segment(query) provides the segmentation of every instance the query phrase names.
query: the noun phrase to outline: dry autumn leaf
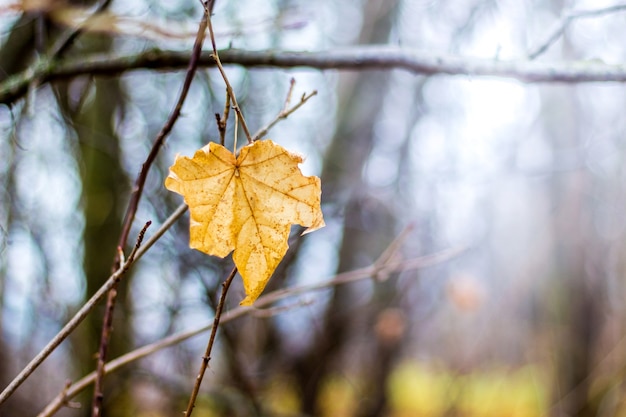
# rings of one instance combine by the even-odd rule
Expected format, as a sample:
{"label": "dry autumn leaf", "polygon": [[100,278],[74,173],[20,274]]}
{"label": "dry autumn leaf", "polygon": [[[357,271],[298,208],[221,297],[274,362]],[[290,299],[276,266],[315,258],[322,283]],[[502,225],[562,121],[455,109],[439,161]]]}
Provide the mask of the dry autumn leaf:
{"label": "dry autumn leaf", "polygon": [[324,227],[324,222],[320,206],[321,189],[320,178],[303,176],[298,166],[302,161],[301,157],[290,152],[270,140],[262,140],[243,147],[237,157],[224,147],[216,143],[210,143],[196,152],[193,158],[178,156],[165,182],[166,188],[182,195],[190,210],[190,246],[211,255],[224,257],[234,250],[233,259],[243,279],[246,297],[240,304],[251,305],[260,295],[288,248],[287,242],[291,224],[299,224],[308,228],[305,233]]}

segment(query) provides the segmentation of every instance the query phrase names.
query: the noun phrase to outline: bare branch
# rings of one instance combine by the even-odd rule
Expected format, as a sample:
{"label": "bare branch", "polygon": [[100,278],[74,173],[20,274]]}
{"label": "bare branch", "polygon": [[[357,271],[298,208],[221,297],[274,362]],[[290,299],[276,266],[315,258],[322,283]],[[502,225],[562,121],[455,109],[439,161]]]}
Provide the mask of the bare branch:
{"label": "bare branch", "polygon": [[212,349],[220,322],[228,290],[233,280],[237,273],[237,269],[235,266],[222,284],[222,289],[219,301],[216,309],[213,323],[211,327],[211,334],[202,360],[201,365],[192,390],[185,414],[186,417],[188,417],[192,414],[204,375],[208,366]]}
{"label": "bare branch", "polygon": [[415,223],[409,223],[403,230],[389,245],[385,251],[381,254],[374,264],[376,271],[375,277],[379,281],[386,281],[389,277],[390,273],[387,269],[387,265],[390,265],[399,255],[399,251],[411,232],[415,227]]}
{"label": "bare branch", "polygon": [[217,49],[210,14],[207,20],[208,20],[208,28],[213,52],[212,56],[219,71],[226,85],[227,94],[232,102],[232,106],[236,113],[249,143],[251,143],[252,139],[244,117],[235,95],[235,93],[229,81],[221,62]]}
{"label": "bare branch", "polygon": [[251,315],[255,318],[259,318],[264,319],[273,317],[287,311],[293,310],[300,307],[309,306],[313,304],[312,300],[301,299],[287,305],[281,305],[264,309],[258,308],[252,309]]}
{"label": "bare branch", "polygon": [[626,4],[621,4],[604,8],[588,10],[572,10],[562,15],[558,22],[554,24],[545,39],[532,49],[527,55],[529,60],[534,60],[552,46],[562,35],[572,21],[582,18],[586,18],[597,17],[626,10]]}
{"label": "bare branch", "polygon": [[207,26],[207,14],[206,11],[199,25],[197,36],[191,55],[188,56],[186,76],[177,101],[171,113],[155,139],[152,147],[138,174],[128,207],[126,213],[122,231],[118,245],[123,248],[126,244],[127,238],[130,231],[147,176],[149,170],[157,155],[178,118],[187,95],[196,70],[199,64],[199,60]]}
{"label": "bare branch", "polygon": [[272,128],[280,121],[285,119],[299,108],[309,100],[309,99],[317,94],[317,89],[307,95],[304,93],[297,104],[290,108],[289,107],[293,91],[295,84],[295,79],[292,78],[290,81],[290,86],[282,109],[272,121],[255,133],[252,139],[254,141],[258,140],[265,136],[271,128]]}
{"label": "bare branch", "polygon": [[138,258],[138,250],[144,235],[146,229],[151,222],[148,222],[138,237],[135,247],[125,262],[120,267],[117,271],[112,274],[101,288],[92,296],[63,328],[22,370],[0,394],[0,404],[10,397],[13,393],[39,366],[73,331],[93,309],[96,305],[109,290],[115,287]]}
{"label": "bare branch", "polygon": [[229,116],[230,108],[230,96],[227,89],[224,108],[223,114],[220,118],[220,114],[216,114],[217,121],[220,138],[220,144],[224,147],[226,130]]}
{"label": "bare branch", "polygon": [[[112,331],[113,309],[114,311],[115,301],[117,295],[116,284],[109,290],[108,294],[100,343],[99,345],[98,356],[94,394],[92,402],[92,417],[99,417],[101,414],[103,395],[102,386],[105,373],[104,366],[110,338]],[[128,261],[132,261],[135,257],[140,247],[145,235],[147,228],[151,225],[151,221],[148,221],[141,230],[136,241],[135,245],[128,258]],[[122,266],[125,262],[122,247],[118,246],[118,263]]]}
{"label": "bare branch", "polygon": [[[63,340],[69,336],[73,331],[84,319],[111,288],[116,285],[135,262],[139,260],[152,246],[173,224],[176,220],[182,216],[188,208],[186,204],[182,204],[175,211],[147,241],[143,245],[139,246],[136,244],[133,250],[121,268],[110,276],[104,284],[83,306],[61,330],[21,372],[14,379],[4,390],[0,395],[0,404],[2,404],[34,371],[60,344]],[[92,378],[91,382],[95,381],[95,371]]]}
{"label": "bare branch", "polygon": [[[438,264],[454,258],[465,251],[465,246],[446,250],[430,255],[403,260],[395,259],[389,259],[387,264],[375,263],[367,267],[339,274],[331,279],[319,283],[283,289],[274,291],[260,297],[254,302],[254,307],[240,306],[221,316],[221,323],[226,323],[255,312],[259,308],[270,306],[281,300],[299,295],[323,290],[331,287],[374,277],[382,267],[388,272],[398,272],[424,268]],[[183,341],[212,329],[214,321],[195,329],[178,333],[144,346],[119,357],[106,364],[105,369],[108,374],[128,364],[148,356],[167,347],[173,346]],[[81,392],[94,382],[96,372],[92,372],[59,393],[37,417],[50,417],[72,398]],[[273,311],[279,312],[283,310],[277,309]]]}
{"label": "bare branch", "polygon": [[230,112],[231,105],[230,104],[230,96],[227,91],[226,95],[223,114],[222,117],[223,127],[223,131],[220,131],[220,141],[223,147],[224,145],[226,129]]}
{"label": "bare branch", "polygon": [[[186,98],[198,66],[198,58],[201,53],[210,12],[206,6],[205,11],[199,25],[195,41],[188,64],[185,78],[177,101],[167,120],[158,134],[148,155],[145,160],[137,177],[126,211],[118,244],[120,253],[126,245],[127,241],[143,191],[148,172],[157,155],[174,125],[178,119],[184,102]],[[92,417],[100,417],[103,399],[103,383],[105,372],[104,367],[112,330],[112,323],[117,293],[115,284],[110,290],[108,294],[97,358],[97,375],[92,403]],[[113,261],[113,270],[117,269],[122,262],[118,255]],[[135,247],[135,251],[139,248]]]}
{"label": "bare branch", "polygon": [[[416,74],[429,75],[441,74],[475,76],[494,76],[514,79],[528,83],[562,83],[605,82],[626,82],[626,65],[613,65],[583,61],[571,61],[547,63],[522,60],[502,60],[484,59],[454,55],[439,55],[418,50],[392,46],[374,46],[367,45],[333,50],[312,52],[282,51],[253,51],[230,49],[218,52],[222,64],[235,64],[247,67],[285,68],[306,67],[325,70],[330,69],[360,71],[365,70],[404,69]],[[114,76],[134,69],[180,70],[189,65],[190,53],[183,51],[171,51],[151,50],[138,54],[125,55],[111,54],[96,54],[52,62],[40,62],[0,84],[0,103],[8,104],[22,97],[34,78],[44,82],[72,78],[83,74]],[[206,51],[198,57],[198,66],[213,67],[215,63],[212,52]]]}

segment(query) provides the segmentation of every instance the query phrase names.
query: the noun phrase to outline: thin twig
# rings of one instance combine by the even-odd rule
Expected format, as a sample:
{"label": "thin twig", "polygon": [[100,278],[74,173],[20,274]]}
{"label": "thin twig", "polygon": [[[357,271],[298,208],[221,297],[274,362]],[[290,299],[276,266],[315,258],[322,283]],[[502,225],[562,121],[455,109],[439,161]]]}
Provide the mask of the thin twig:
{"label": "thin twig", "polygon": [[399,251],[404,244],[410,233],[415,227],[415,223],[409,223],[403,230],[389,245],[385,251],[381,254],[374,264],[374,266],[377,270],[375,278],[379,281],[386,281],[389,277],[390,271],[387,270],[387,266],[399,255]]}
{"label": "thin twig", "polygon": [[[206,31],[209,9],[206,8],[199,25],[191,57],[181,92],[174,108],[158,135],[138,175],[124,219],[122,230],[118,244],[119,249],[125,247],[134,219],[144,187],[148,172],[165,140],[178,118],[185,100],[198,65],[198,59],[200,55]],[[100,340],[97,367],[97,375],[92,404],[92,417],[99,417],[103,398],[103,389],[104,367],[108,344],[112,330],[112,320],[117,291],[114,286],[108,295]],[[120,263],[120,259],[117,255],[114,261],[114,270]]]}
{"label": "thin twig", "polygon": [[237,269],[235,266],[222,285],[222,289],[218,305],[217,306],[209,340],[201,364],[189,401],[185,414],[186,417],[191,416],[202,381],[210,360],[210,356],[220,322],[221,317],[227,293],[231,283],[237,273]]}
{"label": "thin twig", "polygon": [[230,112],[231,102],[230,95],[227,89],[224,108],[223,115],[219,121],[218,126],[220,137],[220,144],[224,147],[225,140],[225,136],[227,128],[227,124]]}
{"label": "thin twig", "polygon": [[272,121],[255,133],[253,137],[253,141],[259,140],[267,134],[269,130],[273,128],[278,122],[285,119],[290,115],[297,110],[311,98],[317,94],[317,89],[307,95],[303,94],[297,104],[290,108],[289,107],[290,102],[293,91],[295,84],[295,79],[292,78],[290,81],[290,86],[282,109]]}
{"label": "thin twig", "polygon": [[122,264],[118,270],[111,275],[105,283],[81,308],[63,328],[55,336],[21,371],[0,394],[0,404],[7,400],[12,394],[37,368],[72,332],[84,319],[109,290],[119,283],[119,282],[138,258],[138,245],[140,245],[146,229],[151,224],[148,222],[137,238],[137,244],[126,261]]}
{"label": "thin twig", "polygon": [[92,399],[92,417],[99,417],[101,414],[102,404],[104,396],[103,387],[105,372],[105,360],[107,356],[108,348],[113,326],[113,312],[115,305],[117,294],[116,285],[108,291],[107,300],[101,332],[100,341],[98,349],[96,371],[96,378],[94,386],[94,391]]}
{"label": "thin twig", "polygon": [[236,112],[234,116],[235,118],[234,130],[233,135],[233,154],[236,154],[237,152],[238,129],[239,123],[239,114]]}
{"label": "thin twig", "polygon": [[223,67],[217,50],[213,29],[210,14],[207,20],[208,20],[208,26],[209,34],[213,52],[212,56],[219,71],[226,85],[227,93],[230,98],[232,102],[232,106],[239,117],[239,120],[246,135],[248,143],[252,143],[252,139],[244,117],[240,108],[237,101],[236,96]]}
{"label": "thin twig", "polygon": [[[428,267],[450,260],[464,252],[467,248],[459,247],[433,254],[401,261],[394,261],[387,265],[372,265],[359,269],[339,274],[328,280],[318,283],[277,290],[261,296],[255,302],[254,307],[240,306],[222,315],[220,322],[223,324],[255,312],[259,308],[270,306],[283,299],[313,292],[324,290],[331,287],[374,277],[380,268],[385,267],[387,271],[392,272],[406,271]],[[214,321],[198,328],[174,334],[125,354],[107,363],[105,367],[106,372],[110,373],[128,364],[146,357],[163,349],[177,344],[212,329]],[[68,401],[91,385],[95,379],[95,372],[92,372],[74,383],[51,401],[37,417],[50,417],[60,409]]]}
{"label": "thin twig", "polygon": [[146,253],[151,247],[187,210],[188,206],[183,203],[177,207],[175,211],[167,218],[156,232],[149,238],[145,242],[139,249],[136,254],[136,259],[138,259]]}
{"label": "thin twig", "polygon": [[[76,408],[76,409],[80,408],[80,403],[74,402],[67,400],[66,399],[65,403],[66,407],[71,408]],[[65,384],[64,389],[61,394],[65,398],[67,398],[67,391],[70,389],[71,385],[71,381],[67,379]]]}
{"label": "thin twig", "polygon": [[[94,395],[92,401],[92,417],[98,417],[101,415],[103,396],[103,383],[105,372],[105,360],[112,331],[113,312],[117,295],[116,284],[108,291],[105,313],[97,360],[96,378],[94,390]],[[129,258],[136,256],[136,252],[138,251],[147,229],[152,222],[148,221],[140,232],[138,238]],[[118,258],[123,264],[124,258],[122,247],[118,247]]]}
{"label": "thin twig", "polygon": [[261,319],[265,319],[273,317],[282,313],[289,310],[293,310],[300,307],[309,306],[313,304],[313,300],[306,300],[302,299],[290,304],[267,308],[262,309],[257,307],[250,313],[252,317]]}
{"label": "thin twig", "polygon": [[158,134],[137,178],[127,210],[121,235],[119,241],[118,246],[123,247],[125,246],[138,206],[144,187],[148,172],[157,155],[178,118],[187,95],[196,70],[199,63],[199,59],[206,30],[208,17],[206,11],[200,23],[191,58],[188,63],[188,68],[178,100],[162,129]]}
{"label": "thin twig", "polygon": [[290,78],[290,84],[287,95],[286,96],[283,107],[283,111],[289,107],[295,86],[296,82],[295,78],[291,77],[293,78]]}
{"label": "thin twig", "polygon": [[567,28],[575,19],[596,17],[626,10],[626,4],[619,4],[604,8],[588,10],[572,10],[562,15],[558,22],[555,23],[545,39],[532,49],[527,55],[529,60],[534,60],[550,48],[562,35]]}

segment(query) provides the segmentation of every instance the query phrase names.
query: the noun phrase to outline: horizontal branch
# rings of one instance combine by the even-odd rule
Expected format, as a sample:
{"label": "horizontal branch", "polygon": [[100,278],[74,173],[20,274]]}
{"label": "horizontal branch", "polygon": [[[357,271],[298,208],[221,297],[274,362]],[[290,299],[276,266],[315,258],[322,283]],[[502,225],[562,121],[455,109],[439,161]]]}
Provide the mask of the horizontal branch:
{"label": "horizontal branch", "polygon": [[[356,46],[347,48],[313,52],[223,50],[218,53],[223,64],[235,64],[247,67],[262,67],[285,68],[302,67],[343,70],[404,69],[416,74],[429,75],[439,74],[477,76],[492,76],[509,78],[528,83],[543,83],[622,82],[626,82],[626,65],[610,65],[592,61],[538,62],[523,60],[508,60],[486,59],[449,55],[439,55],[413,49],[391,46]],[[86,74],[114,76],[130,70],[143,69],[166,70],[178,70],[186,68],[190,58],[190,51],[173,51],[151,50],[139,54],[127,55],[96,54],[54,62],[40,62],[0,84],[0,103],[11,103],[23,95],[33,80],[44,82],[75,77]],[[205,67],[214,66],[215,62],[210,51],[204,51],[200,57],[199,65]]]}

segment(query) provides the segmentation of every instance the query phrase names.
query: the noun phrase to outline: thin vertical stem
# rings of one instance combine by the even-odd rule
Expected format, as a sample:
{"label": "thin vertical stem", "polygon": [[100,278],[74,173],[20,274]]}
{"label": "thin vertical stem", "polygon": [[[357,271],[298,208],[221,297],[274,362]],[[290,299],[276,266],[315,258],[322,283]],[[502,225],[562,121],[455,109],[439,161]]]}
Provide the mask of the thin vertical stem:
{"label": "thin vertical stem", "polygon": [[244,117],[240,108],[237,101],[236,96],[232,87],[230,83],[220,60],[219,55],[217,51],[215,39],[210,16],[209,15],[208,22],[208,29],[213,51],[212,55],[215,60],[217,66],[219,71],[223,78],[226,85],[227,92],[232,102],[232,106],[239,117],[239,121],[240,121],[249,144],[253,142],[252,137],[249,130]]}
{"label": "thin vertical stem", "polygon": [[[204,40],[210,11],[206,8],[198,28],[192,55],[178,100],[166,122],[157,136],[150,152],[142,166],[135,185],[126,213],[118,245],[121,250],[125,247],[145,184],[148,172],[157,155],[180,115],[183,104],[186,98],[196,71]],[[112,319],[116,297],[116,290],[114,286],[108,294],[99,347],[97,366],[97,375],[92,403],[92,417],[99,417],[101,412],[103,397],[103,382],[105,371],[105,364],[108,345],[112,330]],[[114,270],[118,269],[121,262],[119,254],[114,261]]]}
{"label": "thin vertical stem", "polygon": [[190,417],[194,408],[201,384],[203,378],[210,360],[210,356],[214,343],[217,331],[220,321],[228,289],[237,272],[237,268],[235,266],[222,285],[222,289],[219,301],[216,310],[213,325],[211,329],[211,333],[201,364],[189,401],[185,414],[186,417]]}

